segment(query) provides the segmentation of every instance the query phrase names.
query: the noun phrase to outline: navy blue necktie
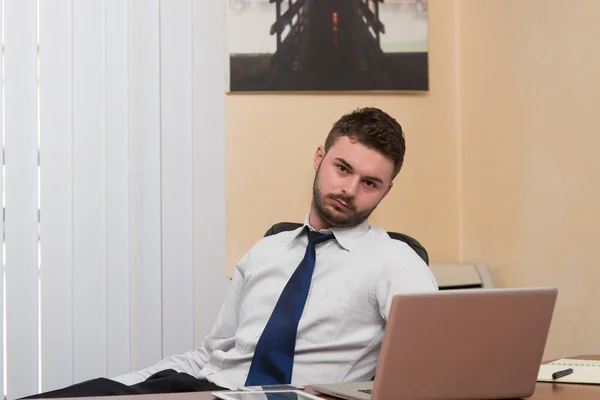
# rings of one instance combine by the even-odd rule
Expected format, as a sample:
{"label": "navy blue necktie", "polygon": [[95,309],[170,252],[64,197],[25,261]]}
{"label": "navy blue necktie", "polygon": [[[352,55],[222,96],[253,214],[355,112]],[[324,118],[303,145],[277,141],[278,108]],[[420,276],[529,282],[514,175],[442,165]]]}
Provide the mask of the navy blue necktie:
{"label": "navy blue necktie", "polygon": [[334,235],[328,235],[308,230],[308,237],[309,241],[304,257],[287,283],[282,292],[266,326],[257,344],[245,386],[276,384],[290,384],[291,380],[298,324],[307,298],[315,263],[316,253],[315,246],[319,243],[332,239]]}

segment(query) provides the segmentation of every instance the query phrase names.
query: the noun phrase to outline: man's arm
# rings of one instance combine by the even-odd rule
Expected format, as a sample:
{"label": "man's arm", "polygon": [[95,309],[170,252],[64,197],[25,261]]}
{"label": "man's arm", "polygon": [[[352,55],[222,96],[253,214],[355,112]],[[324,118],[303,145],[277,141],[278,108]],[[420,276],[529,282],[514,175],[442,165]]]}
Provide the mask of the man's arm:
{"label": "man's arm", "polygon": [[233,347],[239,320],[239,311],[244,283],[244,272],[246,264],[249,260],[249,252],[235,267],[232,284],[222,305],[212,330],[199,347],[189,352],[178,354],[165,358],[154,365],[141,370],[128,373],[111,379],[128,385],[132,385],[143,381],[155,373],[167,369],[173,369],[179,372],[184,372],[198,378],[203,378],[201,371],[207,364],[213,351],[218,350],[226,351]]}
{"label": "man's arm", "polygon": [[398,260],[390,260],[388,267],[382,269],[376,278],[374,292],[375,300],[379,308],[381,316],[387,321],[393,296],[397,294],[401,294],[438,291],[438,286],[436,280],[427,264],[412,250],[406,250],[398,259],[403,261],[399,265]]}

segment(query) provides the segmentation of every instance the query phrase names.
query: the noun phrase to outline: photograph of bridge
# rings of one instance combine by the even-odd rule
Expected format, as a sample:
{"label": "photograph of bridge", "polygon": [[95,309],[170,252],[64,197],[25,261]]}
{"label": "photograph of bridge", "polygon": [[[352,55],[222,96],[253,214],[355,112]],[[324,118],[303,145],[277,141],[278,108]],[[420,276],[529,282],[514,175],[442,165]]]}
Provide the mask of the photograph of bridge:
{"label": "photograph of bridge", "polygon": [[228,2],[227,11],[228,83],[230,92],[317,91],[428,91],[428,43],[427,0],[224,0]]}

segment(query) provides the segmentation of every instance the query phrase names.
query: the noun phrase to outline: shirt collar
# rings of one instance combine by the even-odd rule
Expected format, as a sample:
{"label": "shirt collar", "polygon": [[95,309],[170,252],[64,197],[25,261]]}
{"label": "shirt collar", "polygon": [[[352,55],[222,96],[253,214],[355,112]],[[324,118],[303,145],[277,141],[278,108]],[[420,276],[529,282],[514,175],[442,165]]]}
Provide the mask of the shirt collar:
{"label": "shirt collar", "polygon": [[[361,239],[370,229],[368,220],[366,220],[357,225],[349,227],[333,227],[329,229],[324,229],[319,232],[327,234],[333,233],[337,241],[345,250],[350,251],[355,246],[356,246]],[[310,225],[309,220],[310,214],[309,212],[306,216],[302,227],[297,229],[296,234],[289,240],[288,246],[296,239],[303,234],[305,227],[309,226],[309,229],[314,230]]]}

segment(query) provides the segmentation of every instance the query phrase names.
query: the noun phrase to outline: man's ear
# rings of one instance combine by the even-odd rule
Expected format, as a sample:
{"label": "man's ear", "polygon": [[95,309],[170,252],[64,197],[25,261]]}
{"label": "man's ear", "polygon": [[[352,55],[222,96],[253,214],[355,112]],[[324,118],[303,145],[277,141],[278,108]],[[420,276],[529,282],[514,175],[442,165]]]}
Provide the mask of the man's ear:
{"label": "man's ear", "polygon": [[315,154],[314,161],[314,166],[315,172],[319,167],[319,166],[323,159],[325,155],[325,150],[323,146],[321,144],[317,149]]}
{"label": "man's ear", "polygon": [[386,190],[382,199],[385,198],[391,189],[393,185],[393,182],[390,182],[390,183],[386,189]]}

